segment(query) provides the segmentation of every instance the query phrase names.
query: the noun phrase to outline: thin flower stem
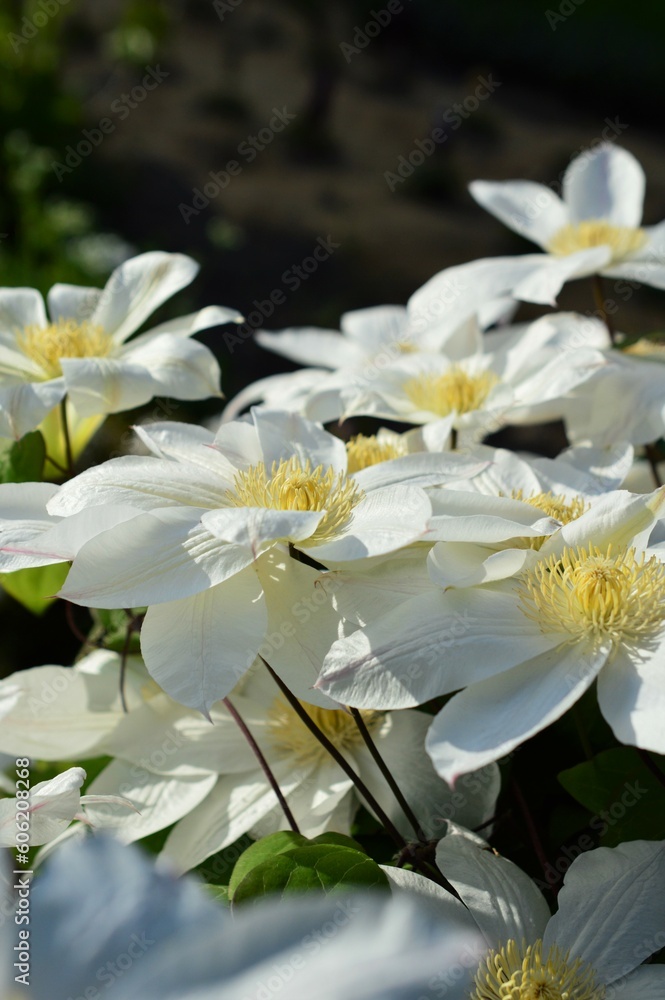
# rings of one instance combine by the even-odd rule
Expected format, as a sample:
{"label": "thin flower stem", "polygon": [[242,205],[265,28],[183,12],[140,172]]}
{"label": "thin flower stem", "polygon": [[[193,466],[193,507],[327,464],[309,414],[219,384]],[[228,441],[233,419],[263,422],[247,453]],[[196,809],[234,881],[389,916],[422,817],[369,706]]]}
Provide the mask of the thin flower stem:
{"label": "thin flower stem", "polygon": [[539,834],[528,804],[524,796],[516,779],[512,777],[511,782],[513,794],[521,812],[526,826],[533,849],[537,857],[542,870],[545,883],[549,886],[548,873],[549,863]]}
{"label": "thin flower stem", "polygon": [[66,396],[61,400],[60,407],[60,411],[61,423],[65,446],[66,460],[67,465],[66,474],[71,476],[74,470],[73,455],[67,413],[67,398]]}
{"label": "thin flower stem", "polygon": [[644,764],[663,787],[665,787],[665,775],[658,766],[651,755],[647,750],[637,747],[636,748],[638,753]]}
{"label": "thin flower stem", "polygon": [[616,332],[609,314],[605,307],[605,302],[603,281],[600,275],[596,274],[592,279],[594,299],[599,316],[606,326],[613,346],[616,342]]}
{"label": "thin flower stem", "polygon": [[75,621],[73,614],[73,609],[74,605],[70,602],[65,600],[65,615],[68,626],[77,640],[81,642],[83,646],[90,645],[99,645],[90,641],[90,638],[81,631]]}
{"label": "thin flower stem", "polygon": [[370,807],[400,850],[406,847],[406,842],[362,780],[340,752],[317,725],[300,702],[264,658],[260,657],[275,682],[282,692],[289,703],[301,720],[352,781],[362,796]]}
{"label": "thin flower stem", "polygon": [[662,479],[658,470],[658,449],[654,443],[645,445],[645,452],[651,469],[652,477],[657,488],[661,487],[663,483]]}
{"label": "thin flower stem", "polygon": [[281,808],[293,832],[300,834],[300,829],[281,789],[264,755],[243,719],[228,697],[224,697],[223,703],[238,726],[255,756],[265,776],[273,790],[279,802]]}
{"label": "thin flower stem", "polygon": [[393,793],[413,829],[417,839],[422,843],[426,843],[426,839],[423,833],[421,826],[373,740],[361,713],[357,708],[349,707],[350,712],[363,739],[370,753]]}
{"label": "thin flower stem", "polygon": [[453,427],[450,433],[450,451],[456,451],[458,447],[458,433],[457,429]]}
{"label": "thin flower stem", "polygon": [[49,455],[45,453],[45,460],[53,465],[55,469],[63,475],[67,475],[67,471],[64,466],[59,463]]}
{"label": "thin flower stem", "polygon": [[[121,654],[119,685],[120,696],[123,713],[128,714],[128,708],[126,698],[125,690],[126,672],[132,633],[133,631],[133,621],[129,620]],[[131,615],[131,611],[125,610],[126,614]]]}

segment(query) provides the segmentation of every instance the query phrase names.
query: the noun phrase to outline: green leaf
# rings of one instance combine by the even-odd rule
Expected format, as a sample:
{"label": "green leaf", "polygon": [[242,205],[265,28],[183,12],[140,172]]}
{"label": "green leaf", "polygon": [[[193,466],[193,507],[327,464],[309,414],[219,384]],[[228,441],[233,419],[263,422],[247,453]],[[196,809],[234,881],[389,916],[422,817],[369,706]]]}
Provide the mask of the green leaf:
{"label": "green leaf", "polygon": [[310,845],[329,844],[345,847],[367,854],[365,848],[357,841],[351,837],[333,832],[326,832],[308,841]]}
{"label": "green leaf", "polygon": [[233,900],[235,891],[240,883],[249,873],[252,869],[278,855],[297,847],[308,844],[307,838],[292,831],[279,831],[260,839],[249,846],[240,856],[235,865],[229,881],[229,897]]}
{"label": "green leaf", "polygon": [[7,593],[22,604],[33,613],[39,615],[43,614],[53,602],[55,594],[61,589],[69,570],[69,564],[64,562],[41,567],[33,567],[16,571],[12,573],[0,573],[0,583]]}
{"label": "green leaf", "polygon": [[[615,846],[624,841],[636,839],[662,839],[662,817],[665,806],[665,791],[656,776],[645,763],[636,749],[631,747],[620,747],[601,752],[591,760],[561,772],[558,777],[560,783],[574,798],[594,814],[588,825],[599,837],[599,842],[604,846]],[[652,761],[665,775],[665,759],[651,753]]]}
{"label": "green leaf", "polygon": [[237,887],[233,896],[234,904],[254,900],[269,894],[282,896],[288,893],[317,891],[328,894],[344,888],[353,887],[367,889],[388,888],[388,881],[384,873],[374,861],[362,852],[335,845],[317,845],[294,848],[253,867]]}
{"label": "green leaf", "polygon": [[46,452],[44,440],[40,431],[34,431],[27,434],[18,441],[11,444],[7,443],[0,451],[0,483],[15,483],[41,481],[43,477],[43,469]]}

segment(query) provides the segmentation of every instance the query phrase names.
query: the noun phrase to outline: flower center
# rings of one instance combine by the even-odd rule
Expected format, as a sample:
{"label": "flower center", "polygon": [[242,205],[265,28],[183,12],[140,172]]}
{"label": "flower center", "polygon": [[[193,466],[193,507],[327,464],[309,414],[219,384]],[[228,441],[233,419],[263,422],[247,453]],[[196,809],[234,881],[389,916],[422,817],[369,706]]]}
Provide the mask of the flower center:
{"label": "flower center", "polygon": [[[282,754],[294,754],[298,765],[320,764],[330,760],[328,753],[318,740],[307,728],[291,705],[280,694],[274,700],[268,714],[269,733],[274,749]],[[307,704],[302,704],[307,713],[339,751],[350,750],[363,744],[363,738],[352,716],[344,710],[326,709]],[[364,721],[370,731],[374,730],[383,718],[383,712],[361,712]]]}
{"label": "flower center", "polygon": [[520,601],[523,613],[538,624],[543,632],[569,632],[571,642],[589,639],[597,643],[609,640],[615,648],[622,643],[639,644],[659,634],[665,619],[665,567],[657,557],[636,557],[635,548],[621,551],[614,555],[611,544],[604,550],[595,546],[564,549],[562,553],[543,560],[526,573],[521,583]]}
{"label": "flower center", "polygon": [[418,410],[427,411],[443,417],[453,412],[464,414],[480,408],[493,388],[499,381],[498,377],[492,370],[471,375],[459,366],[453,366],[442,374],[423,374],[408,380],[403,387],[408,398],[414,403]]}
{"label": "flower center", "polygon": [[547,245],[551,253],[563,256],[594,247],[606,245],[612,249],[612,261],[618,261],[639,249],[646,242],[646,232],[640,228],[615,226],[601,219],[590,219],[577,224],[567,224],[557,231]]}
{"label": "flower center", "polygon": [[470,995],[470,1000],[603,1000],[606,996],[605,985],[597,985],[594,970],[579,959],[572,961],[555,946],[551,947],[545,959],[542,953],[542,939],[532,945],[519,947],[514,940],[509,940],[505,947],[491,951],[476,974],[474,990]]}
{"label": "flower center", "polygon": [[61,319],[44,327],[36,325],[30,325],[17,332],[16,341],[20,350],[43,370],[47,378],[56,378],[62,375],[61,358],[72,358],[104,357],[111,353],[113,346],[112,338],[98,325],[93,325],[86,321],[78,323],[70,319]]}
{"label": "flower center", "polygon": [[[541,492],[528,497],[524,497],[522,489],[512,490],[511,497],[529,504],[539,509],[547,516],[566,524],[576,519],[588,509],[588,504],[579,496],[569,500],[562,494],[556,495],[551,492]],[[528,546],[536,550],[540,549],[546,540],[547,536],[526,539]]]}
{"label": "flower center", "polygon": [[362,499],[364,494],[354,481],[350,480],[342,473],[336,474],[332,467],[325,469],[321,464],[313,469],[309,458],[303,466],[297,457],[293,455],[290,459],[273,462],[269,476],[263,462],[236,473],[233,491],[227,491],[226,498],[232,506],[261,507],[280,510],[309,511],[326,511],[325,515],[307,543],[326,540],[337,535],[347,527],[355,507]]}
{"label": "flower center", "polygon": [[385,461],[399,457],[407,454],[407,446],[401,435],[397,434],[386,435],[379,438],[375,435],[369,436],[358,434],[346,443],[348,459],[348,472],[352,473]]}

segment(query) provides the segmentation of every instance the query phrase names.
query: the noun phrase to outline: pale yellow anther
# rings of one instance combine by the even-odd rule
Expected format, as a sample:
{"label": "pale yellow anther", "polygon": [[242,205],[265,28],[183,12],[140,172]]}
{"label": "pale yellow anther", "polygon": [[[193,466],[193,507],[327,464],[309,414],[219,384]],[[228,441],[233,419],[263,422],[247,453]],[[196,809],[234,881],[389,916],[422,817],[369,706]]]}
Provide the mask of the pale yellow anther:
{"label": "pale yellow anther", "polygon": [[[269,736],[274,749],[278,752],[287,755],[294,755],[296,764],[302,766],[323,764],[330,759],[327,751],[305,725],[290,704],[280,695],[275,698],[268,713]],[[324,734],[339,751],[350,750],[363,744],[363,738],[351,714],[343,710],[327,709],[303,703],[306,712]],[[361,712],[363,719],[369,731],[374,731],[383,719],[383,712]]]}
{"label": "pale yellow anther", "polygon": [[423,374],[409,379],[404,386],[405,393],[418,410],[433,413],[443,418],[453,412],[464,414],[480,408],[499,381],[498,375],[491,371],[485,371],[475,374],[471,374],[455,364],[442,374]]}
{"label": "pale yellow anther", "polygon": [[375,435],[369,436],[359,434],[352,438],[346,445],[348,460],[348,472],[353,473],[387,460],[393,459],[407,454],[407,446],[403,437],[397,433],[379,438]]}
{"label": "pale yellow anther", "polygon": [[[550,492],[542,492],[525,497],[521,489],[512,491],[511,497],[529,504],[540,510],[547,516],[566,524],[576,519],[588,509],[589,504],[578,496],[568,499],[562,494],[554,494]],[[527,545],[536,550],[540,550],[545,541],[547,536],[542,536],[527,539]]]}
{"label": "pale yellow anther", "polygon": [[606,993],[605,985],[598,984],[594,970],[579,959],[571,960],[568,953],[563,953],[554,945],[544,957],[540,938],[532,945],[519,947],[514,940],[509,940],[505,946],[491,951],[476,974],[474,988],[469,996],[469,1000],[604,1000]]}
{"label": "pale yellow anther", "polygon": [[610,246],[612,253],[612,262],[618,261],[640,249],[646,241],[647,236],[644,230],[639,228],[615,226],[601,219],[590,219],[577,224],[568,224],[559,229],[550,240],[547,248],[553,255],[566,256],[582,250],[600,246]]}
{"label": "pale yellow anther", "polygon": [[226,499],[230,505],[240,507],[260,507],[279,510],[308,511],[325,511],[325,515],[312,535],[308,539],[308,544],[325,541],[337,535],[348,526],[355,506],[362,500],[364,493],[353,480],[347,479],[343,473],[337,473],[329,466],[326,470],[321,464],[313,469],[308,459],[303,466],[296,456],[289,459],[273,462],[269,476],[263,462],[238,472],[235,477],[233,490],[227,492]]}
{"label": "pale yellow anther", "polygon": [[87,321],[80,323],[70,319],[61,319],[44,327],[30,325],[16,332],[16,341],[18,348],[41,369],[47,379],[56,378],[62,375],[61,360],[67,358],[107,357],[112,351],[114,345],[112,339],[101,326],[91,324]]}
{"label": "pale yellow anther", "polygon": [[665,567],[657,557],[636,556],[635,549],[623,549],[613,553],[611,544],[603,548],[594,546],[564,549],[562,553],[543,560],[525,574],[520,583],[520,602],[523,613],[537,623],[542,632],[568,633],[570,642],[589,640],[595,644],[608,642],[616,649],[620,644],[639,645],[652,639],[662,631],[665,620]]}

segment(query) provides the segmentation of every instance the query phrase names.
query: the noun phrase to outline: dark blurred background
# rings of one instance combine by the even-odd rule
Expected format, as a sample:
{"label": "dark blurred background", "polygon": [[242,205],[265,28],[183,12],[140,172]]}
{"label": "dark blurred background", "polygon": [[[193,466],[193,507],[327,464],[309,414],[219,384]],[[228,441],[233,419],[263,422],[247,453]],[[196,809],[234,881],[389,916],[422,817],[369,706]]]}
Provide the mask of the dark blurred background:
{"label": "dark blurred background", "polygon": [[[665,219],[662,54],[665,48],[665,8],[658,4],[592,0],[511,1],[399,0],[270,3],[266,0],[5,0],[0,11],[0,270],[3,284],[48,288],[56,281],[102,285],[117,262],[145,249],[189,252],[202,264],[196,283],[163,309],[158,320],[214,302],[239,308],[254,325],[275,329],[302,324],[336,327],[343,310],[406,299],[422,283],[445,266],[484,256],[535,250],[483,211],[471,200],[466,187],[473,178],[528,178],[555,185],[572,156],[603,138],[614,138],[641,159],[648,176],[645,222]],[[229,347],[220,328],[201,337],[219,353],[228,397],[257,377],[291,367],[243,338]],[[52,608],[40,628],[17,604],[13,609],[26,623],[5,635],[0,672],[39,662]],[[630,334],[661,328],[662,293],[644,287],[621,306],[616,324]],[[97,458],[107,457],[124,428],[141,413],[112,418],[99,440]],[[588,283],[577,282],[562,293],[562,308],[593,309]],[[220,406],[179,404],[169,415],[179,420],[213,417]],[[311,272],[298,270],[321,242],[332,252]],[[430,143],[433,129],[442,129],[443,141]]]}

